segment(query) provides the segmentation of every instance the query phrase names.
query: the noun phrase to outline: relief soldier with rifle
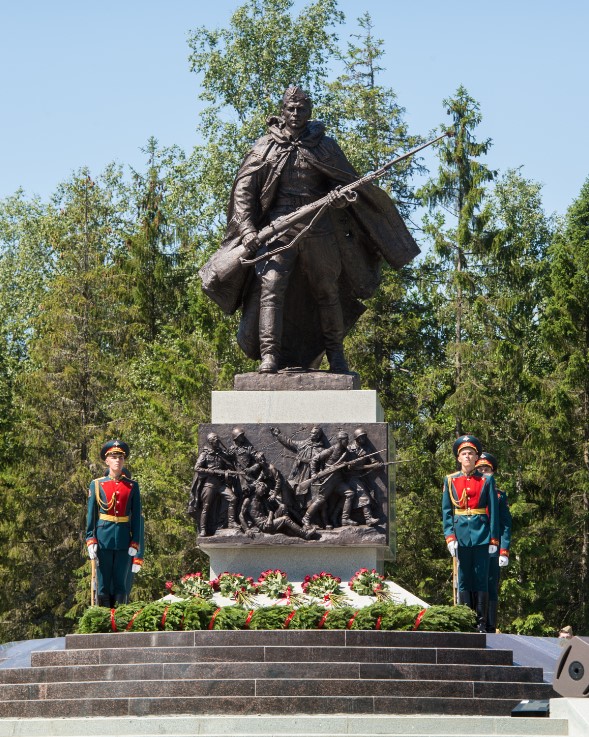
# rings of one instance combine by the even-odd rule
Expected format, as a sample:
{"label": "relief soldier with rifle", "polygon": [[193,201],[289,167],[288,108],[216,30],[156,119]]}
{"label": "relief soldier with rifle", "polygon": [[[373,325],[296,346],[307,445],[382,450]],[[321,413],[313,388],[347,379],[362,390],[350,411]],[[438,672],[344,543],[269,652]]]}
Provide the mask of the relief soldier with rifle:
{"label": "relief soldier with rifle", "polygon": [[225,502],[227,521],[227,527],[236,529],[240,527],[237,518],[237,506],[238,498],[230,480],[244,474],[235,470],[233,460],[216,433],[209,433],[207,437],[207,444],[199,455],[194,469],[195,473],[191,488],[188,509],[188,514],[197,520],[200,537],[204,537],[212,535],[220,523],[221,513],[221,501]]}

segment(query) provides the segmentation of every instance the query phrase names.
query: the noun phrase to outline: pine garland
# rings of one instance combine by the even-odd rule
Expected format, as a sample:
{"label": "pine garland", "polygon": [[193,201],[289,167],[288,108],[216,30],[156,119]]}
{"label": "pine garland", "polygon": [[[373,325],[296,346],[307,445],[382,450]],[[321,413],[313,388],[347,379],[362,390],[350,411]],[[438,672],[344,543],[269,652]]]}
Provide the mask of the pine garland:
{"label": "pine garland", "polygon": [[[284,629],[286,620],[292,612],[294,608],[287,606],[280,606],[278,607],[262,607],[257,609],[254,613],[249,624],[249,629],[256,630],[271,630]],[[288,624],[288,629],[294,628],[291,620]]]}
{"label": "pine garland", "polygon": [[80,620],[77,632],[85,634],[105,632],[143,631],[204,630],[208,629],[223,630],[272,630],[285,629],[309,630],[320,628],[330,630],[356,629],[363,630],[386,630],[409,631],[416,629],[421,631],[470,632],[475,630],[476,621],[474,612],[466,606],[432,606],[425,610],[421,606],[380,602],[358,609],[349,606],[337,607],[326,607],[319,604],[304,605],[295,610],[292,606],[273,606],[256,608],[252,613],[251,608],[235,605],[219,607],[213,602],[195,597],[178,602],[158,601],[146,604],[141,602],[121,606],[116,610],[100,607],[88,608]]}
{"label": "pine garland", "polygon": [[184,612],[184,630],[206,630],[213,614],[217,607],[212,601],[202,599],[198,597],[194,597],[187,602]]}
{"label": "pine garland", "polygon": [[248,610],[238,605],[232,605],[221,608],[221,610],[215,619],[213,629],[218,630],[239,630],[243,629],[248,615]]}

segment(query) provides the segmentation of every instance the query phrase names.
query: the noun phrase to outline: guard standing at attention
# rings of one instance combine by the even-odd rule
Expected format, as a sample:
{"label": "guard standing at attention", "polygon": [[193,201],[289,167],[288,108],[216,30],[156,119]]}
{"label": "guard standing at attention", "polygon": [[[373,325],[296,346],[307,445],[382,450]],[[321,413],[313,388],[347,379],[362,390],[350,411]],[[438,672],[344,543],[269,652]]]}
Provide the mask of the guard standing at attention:
{"label": "guard standing at attention", "polygon": [[[487,633],[495,633],[497,624],[497,612],[500,572],[500,568],[505,567],[509,564],[509,552],[511,539],[512,517],[509,507],[506,493],[497,488],[500,537],[500,547],[498,551],[490,556],[488,589],[489,597],[487,621]],[[476,468],[485,474],[493,476],[497,469],[497,458],[489,452],[482,452],[476,464]]]}
{"label": "guard standing at attention", "polygon": [[127,582],[129,571],[137,555],[141,540],[141,500],[139,486],[136,481],[123,474],[125,460],[129,454],[129,446],[122,441],[112,440],[104,444],[99,455],[108,467],[108,475],[91,481],[88,498],[86,540],[89,557],[98,561],[98,605],[110,607],[127,601]]}
{"label": "guard standing at attention", "polygon": [[447,476],[444,482],[442,501],[442,517],[445,538],[450,554],[457,557],[459,565],[458,586],[458,601],[475,609],[478,632],[486,632],[488,594],[489,556],[497,551],[499,543],[499,520],[497,495],[493,477],[483,474],[474,468],[482,449],[480,441],[472,435],[463,435],[456,440],[453,446],[454,455],[462,470]]}

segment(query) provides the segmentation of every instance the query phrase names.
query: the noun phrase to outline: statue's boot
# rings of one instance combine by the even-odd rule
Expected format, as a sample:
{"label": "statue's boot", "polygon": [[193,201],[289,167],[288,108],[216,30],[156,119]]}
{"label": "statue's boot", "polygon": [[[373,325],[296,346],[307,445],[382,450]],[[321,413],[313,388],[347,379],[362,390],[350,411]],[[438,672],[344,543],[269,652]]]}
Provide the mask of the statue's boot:
{"label": "statue's boot", "polygon": [[276,373],[279,368],[279,360],[281,340],[282,320],[282,309],[272,305],[260,307],[259,318],[259,331],[260,351],[262,360],[258,368],[258,373]]}
{"label": "statue's boot", "polygon": [[110,608],[111,606],[110,600],[110,596],[108,595],[106,596],[98,596],[98,606]]}
{"label": "statue's boot", "polygon": [[228,516],[228,528],[233,529],[240,529],[240,526],[236,519],[236,506],[235,502],[230,502],[228,505],[227,518]]}
{"label": "statue's boot", "polygon": [[303,518],[303,526],[308,527],[312,526],[311,519],[314,513],[321,509],[323,505],[319,499],[312,502],[307,509]]}
{"label": "statue's boot", "polygon": [[207,529],[208,512],[209,508],[208,505],[202,507],[200,520],[199,533],[199,537],[205,537],[209,536]]}
{"label": "statue's boot", "polygon": [[329,369],[331,373],[349,373],[349,367],[342,349],[336,350],[327,350],[326,353],[329,364]]}
{"label": "statue's boot", "polygon": [[494,600],[489,599],[488,603],[487,618],[487,624],[486,629],[487,633],[496,633],[497,617],[497,612],[498,602],[495,598]]}
{"label": "statue's boot", "polygon": [[353,496],[346,496],[344,506],[342,513],[342,525],[355,526],[359,524],[351,518],[352,507],[353,501]]}
{"label": "statue's boot", "polygon": [[475,601],[475,607],[477,626],[477,632],[486,633],[487,629],[487,620],[488,598],[488,592],[478,591],[474,593]]}
{"label": "statue's boot", "polygon": [[366,526],[376,526],[380,523],[378,519],[371,516],[370,510],[369,506],[363,506],[362,509],[364,516]]}
{"label": "statue's boot", "polygon": [[263,358],[257,370],[260,373],[277,373],[279,368],[278,359],[274,355],[268,354],[263,357]]}
{"label": "statue's boot", "polygon": [[[278,526],[279,531],[287,530],[297,537],[304,539],[310,539],[314,531],[314,528],[309,527],[304,529],[298,525],[288,517],[285,516],[280,518],[280,522]],[[312,530],[313,532],[308,532]]]}
{"label": "statue's boot", "polygon": [[127,602],[127,598],[126,594],[116,594],[114,598],[114,605],[117,606],[128,603]]}

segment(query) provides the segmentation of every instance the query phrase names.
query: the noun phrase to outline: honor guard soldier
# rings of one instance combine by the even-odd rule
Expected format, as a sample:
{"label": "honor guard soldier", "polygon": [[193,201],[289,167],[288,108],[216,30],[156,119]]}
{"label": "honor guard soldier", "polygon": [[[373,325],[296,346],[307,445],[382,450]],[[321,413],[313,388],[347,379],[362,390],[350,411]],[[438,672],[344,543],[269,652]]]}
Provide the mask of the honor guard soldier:
{"label": "honor guard soldier", "polygon": [[90,483],[87,511],[86,541],[89,557],[98,561],[98,605],[110,607],[126,602],[129,570],[138,556],[141,540],[141,522],[142,516],[140,491],[137,482],[123,474],[124,463],[129,453],[129,446],[122,441],[112,440],[103,445],[100,455],[108,468],[108,475],[94,480]]}
{"label": "honor guard soldier", "polygon": [[[509,565],[509,551],[511,539],[512,517],[509,507],[506,493],[496,488],[498,503],[500,542],[500,547],[498,551],[490,556],[488,590],[489,596],[487,622],[487,633],[496,633],[500,568]],[[482,452],[476,464],[476,468],[485,474],[493,476],[497,469],[497,461],[494,455],[488,452]]]}
{"label": "honor guard soldier", "polygon": [[444,533],[450,554],[457,557],[459,563],[458,586],[458,601],[475,609],[478,632],[486,632],[486,622],[488,598],[489,555],[497,551],[499,543],[499,520],[497,495],[493,477],[483,474],[474,467],[482,449],[480,441],[472,435],[463,435],[454,442],[453,452],[462,470],[447,476],[444,482],[442,501],[442,514]]}

